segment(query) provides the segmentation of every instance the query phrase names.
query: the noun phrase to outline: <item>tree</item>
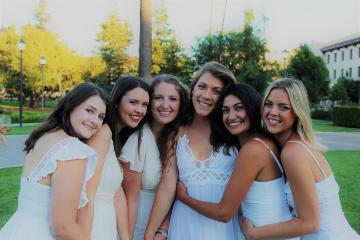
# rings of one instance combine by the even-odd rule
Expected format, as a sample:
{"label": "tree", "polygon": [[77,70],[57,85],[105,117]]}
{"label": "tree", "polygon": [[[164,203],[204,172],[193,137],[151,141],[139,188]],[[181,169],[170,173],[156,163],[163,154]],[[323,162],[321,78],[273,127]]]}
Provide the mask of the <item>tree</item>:
{"label": "tree", "polygon": [[36,8],[35,18],[36,20],[36,26],[41,29],[44,30],[46,30],[48,26],[50,19],[50,17],[46,11],[46,5],[45,0],[40,0]]}
{"label": "tree", "polygon": [[347,92],[344,83],[344,81],[340,79],[338,79],[336,83],[331,87],[330,98],[331,100],[336,101],[345,102],[348,98]]}
{"label": "tree", "polygon": [[254,29],[250,24],[252,20],[251,15],[247,14],[247,19],[245,22],[243,32],[238,32],[220,33],[213,36],[207,36],[197,41],[197,43],[193,49],[193,56],[195,60],[197,68],[210,61],[218,61],[230,69],[236,77],[238,81],[252,85],[258,91],[262,93],[272,76],[274,65],[266,60],[266,54],[267,50],[266,46],[266,42],[255,34]]}
{"label": "tree", "polygon": [[125,52],[127,48],[130,44],[132,40],[132,36],[127,22],[122,23],[119,18],[116,12],[112,12],[104,23],[101,24],[102,31],[98,35],[97,40],[100,44],[100,54],[102,58],[105,62],[107,66],[107,84],[110,85],[111,81],[121,76],[129,74],[129,56]]}
{"label": "tree", "polygon": [[140,0],[140,31],[139,54],[139,66],[138,73],[139,77],[143,77],[145,80],[150,81],[151,79],[151,65],[152,37],[152,33],[151,4],[151,0]]}
{"label": "tree", "polygon": [[302,44],[296,51],[295,54],[290,59],[289,65],[287,70],[290,76],[299,80],[303,82],[308,92],[310,103],[317,103],[320,99],[328,94],[329,88],[328,71],[324,62],[321,57],[315,56],[306,44]]}
{"label": "tree", "polygon": [[166,73],[175,75],[180,78],[185,82],[190,78],[193,71],[190,57],[185,54],[185,51],[178,42],[175,36],[174,32],[169,26],[168,21],[168,17],[165,8],[160,8],[154,12],[154,27],[152,43],[152,74],[157,74]]}
{"label": "tree", "polygon": [[340,77],[337,81],[342,81],[344,86],[346,90],[347,95],[350,101],[351,102],[356,103],[360,103],[359,101],[360,87],[360,81],[356,81],[352,79],[349,79],[344,77]]}

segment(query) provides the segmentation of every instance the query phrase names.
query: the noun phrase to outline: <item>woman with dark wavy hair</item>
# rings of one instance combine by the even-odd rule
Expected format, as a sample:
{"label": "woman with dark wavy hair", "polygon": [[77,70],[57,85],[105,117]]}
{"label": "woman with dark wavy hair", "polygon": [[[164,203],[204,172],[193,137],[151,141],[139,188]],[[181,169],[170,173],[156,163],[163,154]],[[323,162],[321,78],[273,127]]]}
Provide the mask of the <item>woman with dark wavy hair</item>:
{"label": "woman with dark wavy hair", "polygon": [[82,83],[65,95],[59,102],[48,118],[37,128],[31,133],[25,144],[26,157],[21,178],[21,185],[19,194],[17,210],[0,232],[0,239],[10,239],[14,240],[27,239],[33,240],[44,239],[89,239],[92,219],[92,207],[90,203],[93,197],[87,190],[86,186],[89,180],[93,175],[97,164],[97,155],[95,151],[83,142],[90,138],[101,128],[106,117],[107,96],[99,87],[90,83]]}
{"label": "woman with dark wavy hair", "polygon": [[[162,172],[167,164],[167,160],[170,156],[175,154],[176,138],[181,122],[181,120],[185,113],[188,102],[188,96],[186,90],[175,76],[168,74],[164,74],[154,77],[150,87],[150,112],[148,120],[142,130],[142,136],[140,137],[137,131],[130,137],[123,148],[121,159],[130,163],[130,169],[132,170],[127,176],[132,178],[127,180],[130,184],[127,193],[128,206],[133,206],[133,211],[129,212],[130,232],[134,232],[134,237],[131,239],[144,239],[144,232],[147,224],[154,198],[156,189],[161,177]],[[134,147],[140,138],[141,139],[140,152]],[[168,219],[162,227],[167,230]]]}

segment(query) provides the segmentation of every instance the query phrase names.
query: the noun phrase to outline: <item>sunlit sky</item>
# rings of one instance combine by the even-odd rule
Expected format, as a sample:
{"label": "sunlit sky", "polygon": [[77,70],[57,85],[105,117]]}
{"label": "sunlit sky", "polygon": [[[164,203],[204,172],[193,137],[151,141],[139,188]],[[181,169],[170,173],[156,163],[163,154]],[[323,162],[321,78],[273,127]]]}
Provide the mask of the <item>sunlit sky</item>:
{"label": "sunlit sky", "polygon": [[[228,0],[225,14],[224,31],[239,31],[243,25],[244,15],[245,10],[253,9],[256,17],[255,23],[260,35],[266,39],[268,47],[275,58],[285,49],[292,49],[298,47],[302,43],[328,43],[360,32],[360,0]],[[132,55],[138,55],[139,23],[139,10],[140,0],[47,0],[47,11],[51,18],[49,30],[58,35],[62,41],[79,54],[91,55],[97,48],[96,35],[101,31],[100,23],[104,21],[111,11],[116,9],[122,21],[127,20],[134,36],[132,44],[127,51]],[[188,50],[195,44],[197,38],[205,36],[210,30],[215,33],[221,30],[226,0],[165,0],[164,6],[167,10],[170,26],[174,31],[179,42]],[[29,23],[34,23],[34,13],[37,0],[0,0],[0,26],[15,24],[20,31],[22,25]],[[160,0],[152,0],[154,6],[159,6]],[[211,19],[211,8],[212,10],[212,22]]]}

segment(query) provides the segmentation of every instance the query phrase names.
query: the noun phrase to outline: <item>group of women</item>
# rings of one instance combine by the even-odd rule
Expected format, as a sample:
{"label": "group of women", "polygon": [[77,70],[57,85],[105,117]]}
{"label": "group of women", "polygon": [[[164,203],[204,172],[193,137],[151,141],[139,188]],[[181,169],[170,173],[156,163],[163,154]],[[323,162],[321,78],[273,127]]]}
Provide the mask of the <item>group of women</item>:
{"label": "group of women", "polygon": [[60,101],[46,121],[31,133],[25,144],[26,158],[22,175],[17,210],[0,232],[0,239],[147,239],[283,239],[359,239],[358,235],[349,225],[342,211],[339,196],[339,188],[329,165],[323,155],[325,149],[315,140],[311,125],[309,105],[305,87],[300,81],[289,79],[276,80],[270,84],[263,98],[250,86],[243,84],[235,84],[235,77],[226,67],[216,62],[209,62],[195,73],[190,89],[190,96],[185,88],[174,75],[157,75],[149,87],[143,80],[133,77],[118,78],[109,98],[99,87],[91,83],[84,83],[77,86]]}

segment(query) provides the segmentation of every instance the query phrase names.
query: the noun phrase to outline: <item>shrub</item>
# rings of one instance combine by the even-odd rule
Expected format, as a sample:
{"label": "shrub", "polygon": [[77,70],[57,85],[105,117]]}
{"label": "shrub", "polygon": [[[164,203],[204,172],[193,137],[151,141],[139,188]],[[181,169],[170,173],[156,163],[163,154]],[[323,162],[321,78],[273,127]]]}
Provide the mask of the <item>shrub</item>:
{"label": "shrub", "polygon": [[360,126],[360,106],[338,106],[333,108],[332,118],[335,125],[346,127],[354,127],[359,128]]}
{"label": "shrub", "polygon": [[[41,122],[51,113],[49,112],[34,112],[36,111],[28,112],[24,111],[23,114],[23,122],[26,123],[36,123]],[[10,115],[13,124],[14,123],[19,123],[19,112],[11,112]]]}
{"label": "shrub", "polygon": [[331,111],[319,110],[318,108],[317,110],[313,110],[311,113],[312,120],[313,119],[328,120],[332,120],[332,116],[330,115],[332,115]]}

